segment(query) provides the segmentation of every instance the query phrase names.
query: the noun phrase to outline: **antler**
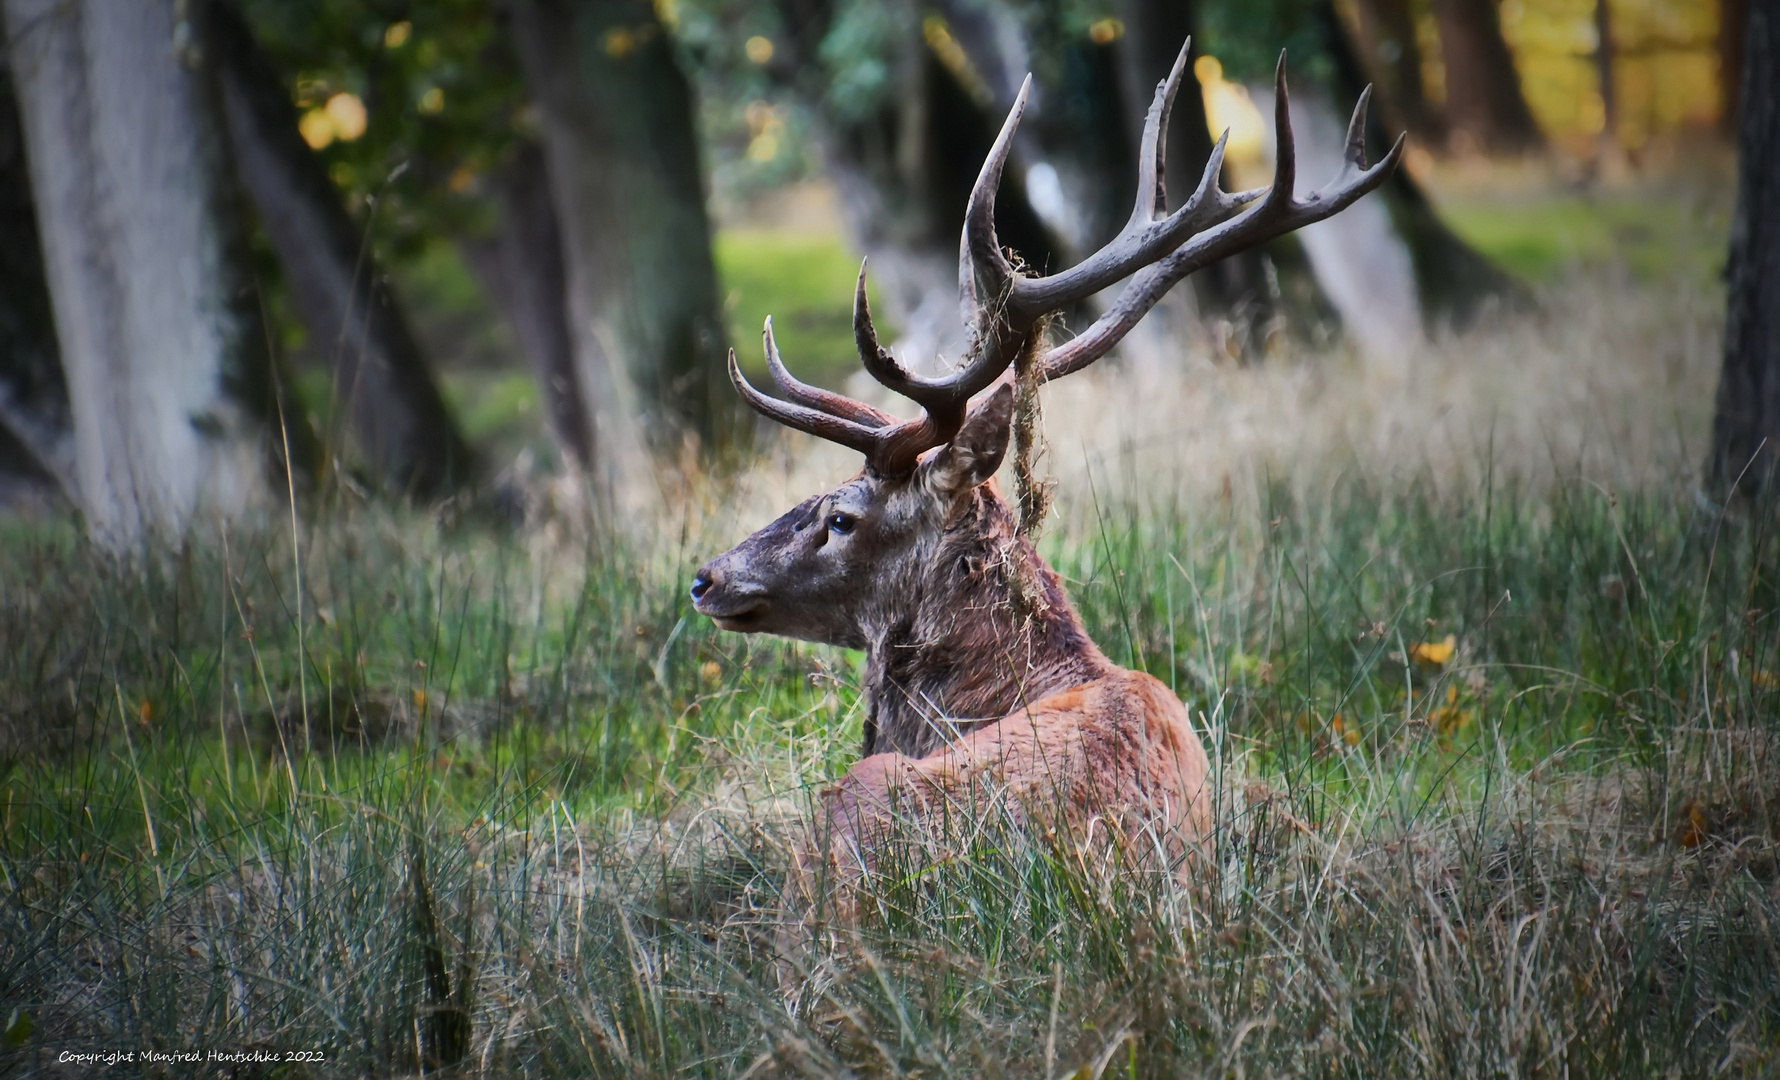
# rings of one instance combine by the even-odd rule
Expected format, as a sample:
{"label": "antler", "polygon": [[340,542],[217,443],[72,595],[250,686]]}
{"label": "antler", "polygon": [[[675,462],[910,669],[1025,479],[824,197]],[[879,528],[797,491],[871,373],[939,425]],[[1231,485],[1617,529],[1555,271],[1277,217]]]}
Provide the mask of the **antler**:
{"label": "antler", "polygon": [[1003,377],[1048,315],[1129,276],[1130,280],[1114,304],[1082,334],[1039,355],[1038,377],[1045,382],[1084,368],[1109,352],[1179,280],[1212,262],[1335,214],[1380,185],[1399,161],[1405,144],[1402,136],[1377,165],[1365,166],[1363,145],[1370,86],[1361,94],[1349,125],[1342,169],[1330,183],[1300,199],[1294,197],[1295,155],[1282,50],[1276,73],[1276,152],[1273,182],[1268,188],[1226,194],[1218,185],[1229,132],[1216,142],[1194,194],[1174,213],[1167,213],[1164,167],[1167,120],[1189,56],[1189,39],[1147,111],[1140,151],[1139,184],[1131,218],[1111,242],[1072,268],[1043,278],[1021,274],[1003,252],[994,229],[994,199],[1030,91],[1031,77],[1026,78],[972,189],[960,246],[960,303],[971,341],[963,367],[943,377],[925,378],[907,372],[878,343],[866,298],[864,264],[857,282],[854,311],[855,338],[865,369],[883,386],[922,405],[924,416],[902,422],[866,404],[801,383],[791,376],[779,358],[769,318],[763,335],[770,373],[788,400],[769,398],[748,384],[730,352],[730,377],[749,405],[779,423],[863,452],[870,470],[888,477],[911,471],[921,452],[949,441],[962,426],[972,397]]}

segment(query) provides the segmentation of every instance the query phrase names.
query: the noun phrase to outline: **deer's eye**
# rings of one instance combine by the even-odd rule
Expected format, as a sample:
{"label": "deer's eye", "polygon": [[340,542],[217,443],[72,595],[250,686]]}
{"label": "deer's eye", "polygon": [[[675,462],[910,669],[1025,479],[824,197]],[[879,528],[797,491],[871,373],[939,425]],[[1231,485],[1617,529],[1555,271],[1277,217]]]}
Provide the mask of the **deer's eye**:
{"label": "deer's eye", "polygon": [[847,535],[853,531],[857,523],[857,519],[854,515],[837,511],[827,515],[826,525],[830,531],[838,535]]}

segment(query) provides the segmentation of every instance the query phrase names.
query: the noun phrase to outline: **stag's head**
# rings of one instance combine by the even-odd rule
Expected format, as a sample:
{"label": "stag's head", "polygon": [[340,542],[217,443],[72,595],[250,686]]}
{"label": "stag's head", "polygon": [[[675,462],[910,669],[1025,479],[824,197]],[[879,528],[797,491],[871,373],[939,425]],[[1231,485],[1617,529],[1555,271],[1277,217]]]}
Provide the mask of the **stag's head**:
{"label": "stag's head", "polygon": [[[768,320],[763,337],[769,371],[784,397],[770,397],[747,383],[731,351],[728,372],[739,393],[754,409],[778,423],[860,451],[866,460],[862,473],[829,492],[812,497],[699,570],[691,589],[695,607],[722,627],[862,648],[869,623],[906,605],[908,594],[990,532],[1005,529],[1009,514],[989,482],[1003,461],[1010,437],[1015,360],[1033,386],[1080,370],[1106,354],[1175,284],[1199,268],[1342,210],[1384,181],[1402,153],[1401,139],[1377,165],[1366,167],[1363,148],[1368,87],[1350,121],[1342,170],[1331,183],[1300,198],[1294,196],[1295,164],[1282,52],[1276,78],[1276,166],[1271,186],[1231,194],[1218,187],[1228,132],[1218,140],[1193,194],[1173,213],[1167,211],[1163,166],[1168,115],[1185,66],[1190,42],[1159,86],[1146,117],[1134,211],[1117,238],[1075,266],[1050,277],[1026,277],[1008,259],[994,232],[994,199],[1030,89],[1028,76],[978,177],[969,201],[960,249],[960,306],[971,337],[966,357],[956,370],[937,379],[912,375],[878,344],[867,301],[863,266],[855,290],[854,329],[863,366],[882,386],[923,406],[920,418],[902,421],[873,406],[802,383],[785,369]],[[1128,277],[1119,298],[1080,335],[1052,347],[1037,341],[1050,315]]]}

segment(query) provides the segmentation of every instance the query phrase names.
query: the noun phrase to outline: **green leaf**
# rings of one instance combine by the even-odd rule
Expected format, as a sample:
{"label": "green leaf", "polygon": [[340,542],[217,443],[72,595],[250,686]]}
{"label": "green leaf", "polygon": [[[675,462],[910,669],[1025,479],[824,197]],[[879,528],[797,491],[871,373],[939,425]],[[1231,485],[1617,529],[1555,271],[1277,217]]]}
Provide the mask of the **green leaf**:
{"label": "green leaf", "polygon": [[10,1047],[21,1046],[30,1036],[35,1028],[29,1014],[16,1007],[10,1015],[3,1033],[4,1044]]}

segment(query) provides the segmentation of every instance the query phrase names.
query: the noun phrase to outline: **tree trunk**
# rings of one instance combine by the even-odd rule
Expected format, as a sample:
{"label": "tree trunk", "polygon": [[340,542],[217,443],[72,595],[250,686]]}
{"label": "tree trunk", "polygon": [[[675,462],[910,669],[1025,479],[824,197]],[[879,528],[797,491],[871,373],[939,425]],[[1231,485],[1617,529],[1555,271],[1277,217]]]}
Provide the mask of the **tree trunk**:
{"label": "tree trunk", "polygon": [[[1298,240],[1288,235],[1262,249],[1249,249],[1208,266],[1189,279],[1197,312],[1224,351],[1239,358],[1258,358],[1265,350],[1267,328],[1281,316],[1276,273],[1269,275],[1269,253],[1285,254],[1287,265],[1296,265]],[[1118,8],[1126,29],[1120,44],[1123,55],[1120,81],[1124,99],[1123,115],[1130,145],[1136,148],[1157,84],[1167,76],[1182,46],[1198,27],[1194,0],[1120,0]],[[1164,174],[1168,182],[1170,210],[1177,207],[1193,194],[1214,145],[1198,80],[1190,66],[1176,97],[1167,136]],[[1165,308],[1159,328],[1178,335],[1183,328],[1172,323]],[[1135,170],[1128,164],[1126,174],[1135,180]],[[1202,53],[1195,47],[1194,60]]]}
{"label": "tree trunk", "polygon": [[[1421,291],[1417,286],[1413,255],[1405,237],[1395,228],[1389,196],[1381,189],[1336,216],[1300,229],[1296,233],[1319,285],[1339,314],[1347,335],[1366,356],[1391,359],[1405,358],[1424,341]],[[1291,94],[1290,110],[1296,149],[1297,193],[1301,196],[1324,184],[1341,169],[1347,122],[1319,86],[1305,78]],[[1256,86],[1250,90],[1267,121],[1271,140],[1273,110],[1272,89]]]}
{"label": "tree trunk", "polygon": [[271,369],[239,239],[210,88],[202,76],[200,39],[191,23],[176,17],[173,0],[4,0],[54,318],[73,411],[78,488],[90,531],[100,542],[117,549],[183,532],[200,513],[236,511],[261,488],[258,417],[267,400]]}
{"label": "tree trunk", "polygon": [[[869,115],[845,117],[824,109],[824,148],[828,175],[835,181],[852,235],[871,258],[873,281],[885,302],[887,321],[899,327],[894,351],[917,371],[932,371],[967,348],[965,328],[958,315],[957,270],[958,245],[970,192],[1026,71],[1007,46],[1019,41],[1020,29],[1002,9],[943,2],[930,14],[909,4],[901,10],[902,35],[895,51],[895,92]],[[1037,134],[1044,105],[1031,103],[997,193],[997,232],[1001,242],[1037,271],[1053,271],[1067,260],[1067,244],[1036,212],[1026,190],[1028,170],[1044,158]]]}
{"label": "tree trunk", "polygon": [[611,481],[638,474],[644,446],[667,454],[678,450],[682,433],[694,433],[708,449],[726,444],[742,432],[740,404],[727,379],[718,292],[695,133],[692,89],[675,61],[673,46],[648,0],[512,0],[511,25],[523,73],[538,106],[550,184],[560,216],[577,365],[587,397],[599,411],[593,423],[598,471]]}
{"label": "tree trunk", "polygon": [[539,386],[553,436],[567,459],[583,470],[593,465],[595,448],[594,408],[584,395],[576,367],[573,337],[567,314],[567,279],[563,258],[560,228],[542,147],[527,140],[493,178],[500,219],[493,238],[467,238],[460,242],[469,266],[510,321]]}
{"label": "tree trunk", "polygon": [[1408,131],[1425,144],[1439,145],[1446,137],[1444,118],[1426,97],[1422,71],[1422,59],[1410,0],[1359,0],[1355,5],[1358,52],[1365,70],[1376,88],[1376,99],[1391,127]]}
{"label": "tree trunk", "polygon": [[1718,391],[1712,453],[1706,469],[1709,487],[1723,498],[1737,492],[1767,498],[1774,496],[1776,451],[1780,442],[1780,3],[1758,0],[1748,5],[1739,127],[1738,193],[1726,268],[1727,304],[1722,374]]}
{"label": "tree trunk", "polygon": [[8,238],[0,247],[0,426],[10,437],[9,472],[20,473],[34,480],[50,480],[72,499],[77,492],[72,424],[54,327],[54,315],[39,242],[22,129],[5,50],[0,50],[0,237]]}
{"label": "tree trunk", "polygon": [[1506,153],[1523,153],[1540,149],[1543,139],[1523,96],[1513,58],[1501,34],[1495,0],[1433,0],[1445,73],[1447,119],[1454,129],[1468,133],[1484,151]]}
{"label": "tree trunk", "polygon": [[1730,137],[1735,137],[1738,131],[1741,91],[1744,63],[1744,36],[1748,21],[1748,0],[1720,0],[1717,48],[1719,62],[1718,77],[1721,98],[1718,125],[1720,131]]}
{"label": "tree trunk", "polygon": [[[1428,196],[1409,170],[1401,165],[1375,194],[1382,199],[1395,235],[1407,249],[1413,266],[1414,286],[1424,325],[1430,329],[1442,323],[1460,330],[1469,325],[1489,302],[1521,302],[1525,293],[1518,283],[1465,243],[1439,217]],[[1332,3],[1324,0],[1316,8],[1331,69],[1330,86],[1342,112],[1352,107],[1366,86],[1365,70]],[[1369,111],[1366,135],[1368,160],[1377,161],[1394,142],[1398,132],[1386,129],[1383,111],[1375,108]],[[1320,184],[1324,178],[1311,173],[1303,179]]]}
{"label": "tree trunk", "polygon": [[1604,146],[1615,144],[1617,137],[1617,100],[1614,82],[1614,62],[1613,23],[1610,3],[1606,0],[1595,0],[1594,20],[1597,42],[1594,58],[1596,67],[1598,87],[1602,102],[1604,122],[1600,140]]}
{"label": "tree trunk", "polygon": [[296,308],[312,338],[327,350],[338,407],[347,413],[373,474],[390,489],[423,497],[441,495],[472,478],[472,454],[451,419],[423,355],[388,284],[370,256],[368,242],[347,213],[323,165],[298,133],[296,112],[285,87],[234,5],[216,2],[210,8],[224,114],[236,168],[276,254]]}

